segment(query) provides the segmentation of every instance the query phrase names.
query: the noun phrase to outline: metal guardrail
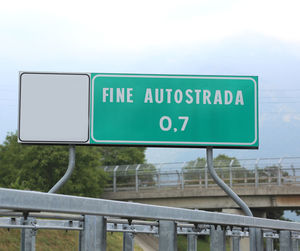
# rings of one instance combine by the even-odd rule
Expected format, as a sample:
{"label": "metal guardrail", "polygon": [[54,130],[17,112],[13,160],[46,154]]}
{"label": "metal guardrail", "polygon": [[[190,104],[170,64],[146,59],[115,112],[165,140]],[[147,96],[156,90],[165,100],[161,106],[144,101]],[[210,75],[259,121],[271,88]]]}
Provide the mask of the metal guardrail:
{"label": "metal guardrail", "polygon": [[[191,187],[209,188],[216,187],[215,183],[208,172],[206,163],[202,160],[196,161],[172,163],[148,164],[113,166],[109,166],[103,167],[104,171],[108,173],[111,179],[106,188],[106,191],[129,191],[135,190],[137,193],[139,190],[146,189],[176,187],[183,189]],[[227,184],[231,187],[246,186],[253,186],[257,187],[262,186],[279,185],[300,185],[300,157],[292,157],[290,158],[271,158],[231,160],[221,161],[214,161],[215,169],[217,173],[223,180]]]}
{"label": "metal guardrail", "polygon": [[157,235],[159,242],[159,250],[168,251],[177,251],[177,235],[187,235],[188,251],[197,251],[197,236],[210,235],[210,250],[225,250],[225,237],[230,238],[233,251],[240,251],[240,238],[249,238],[253,232],[256,237],[255,246],[250,246],[250,251],[274,250],[273,239],[279,239],[280,251],[298,251],[298,242],[300,238],[300,223],[274,220],[253,217],[176,208],[148,205],[142,204],[72,196],[0,188],[0,228],[22,228],[22,250],[34,250],[36,232],[40,229],[59,229],[64,230],[68,229],[80,231],[80,251],[106,250],[106,232],[123,232],[123,251],[133,251],[134,237],[136,233]]}

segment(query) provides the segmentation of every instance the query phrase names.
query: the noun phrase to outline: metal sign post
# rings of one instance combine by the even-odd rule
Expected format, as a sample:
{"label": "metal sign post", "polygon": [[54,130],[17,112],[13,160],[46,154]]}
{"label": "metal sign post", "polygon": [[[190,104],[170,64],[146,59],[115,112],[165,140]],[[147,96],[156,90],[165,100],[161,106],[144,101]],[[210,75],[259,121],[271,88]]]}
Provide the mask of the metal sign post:
{"label": "metal sign post", "polygon": [[48,193],[56,193],[67,181],[70,177],[75,167],[75,147],[74,145],[70,145],[69,148],[69,162],[67,170],[63,177],[50,189]]}
{"label": "metal sign post", "polygon": [[209,147],[208,147],[206,151],[207,153],[207,166],[210,174],[216,183],[224,190],[226,194],[234,200],[241,208],[247,217],[248,216],[253,216],[252,212],[243,200],[220,178],[218,176],[213,166],[213,148]]}
{"label": "metal sign post", "polygon": [[[247,217],[248,216],[254,217],[250,209],[244,201],[226,184],[217,174],[214,168],[213,163],[213,148],[209,146],[206,150],[207,160],[207,165],[209,172],[213,179],[223,191],[239,205]],[[250,231],[250,251],[257,251],[256,244],[256,232],[254,228],[250,228],[249,233]]]}

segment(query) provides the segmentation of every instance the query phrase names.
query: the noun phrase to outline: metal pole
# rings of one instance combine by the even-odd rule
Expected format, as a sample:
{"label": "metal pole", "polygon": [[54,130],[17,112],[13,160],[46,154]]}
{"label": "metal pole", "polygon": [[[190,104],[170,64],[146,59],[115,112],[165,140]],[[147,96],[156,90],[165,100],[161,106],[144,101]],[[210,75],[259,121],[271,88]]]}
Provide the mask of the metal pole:
{"label": "metal pole", "polygon": [[291,243],[291,232],[289,231],[280,231],[279,239],[280,243],[280,251],[291,251],[292,246]]}
{"label": "metal pole", "polygon": [[106,236],[107,220],[103,216],[99,216],[85,215],[84,218],[84,229],[80,234],[80,251],[93,251],[106,250]]}
{"label": "metal pole", "polygon": [[255,236],[256,243],[256,251],[264,251],[263,244],[263,234],[261,229],[257,228],[255,229],[256,233],[256,238]]}
{"label": "metal pole", "polygon": [[292,251],[299,251],[298,239],[292,239]]}
{"label": "metal pole", "polygon": [[220,228],[222,227],[218,226],[215,229],[215,226],[211,226],[210,243],[210,250],[217,251],[224,251],[226,250],[225,239],[225,231]]}
{"label": "metal pole", "polygon": [[266,251],[274,251],[274,247],[272,235],[274,234],[271,232],[269,233],[267,233],[266,240]]}
{"label": "metal pole", "polygon": [[232,176],[232,166],[234,162],[234,160],[232,159],[229,165],[229,179],[230,187],[234,186],[233,185]]}
{"label": "metal pole", "polygon": [[281,186],[281,164],[283,159],[282,158],[279,160],[278,167],[278,172],[277,185],[280,186]]}
{"label": "metal pole", "polygon": [[205,188],[208,188],[208,179],[207,166],[207,162],[205,165]]}
{"label": "metal pole", "polygon": [[241,229],[240,228],[236,229],[238,228],[233,228],[232,233],[232,249],[230,250],[236,251],[240,251],[240,238],[241,240],[240,233]]}
{"label": "metal pole", "polygon": [[219,178],[213,166],[213,151],[212,147],[208,147],[207,150],[207,166],[210,173],[210,174],[216,183],[224,190],[226,194],[234,200],[242,209],[246,216],[253,216],[252,212],[243,200],[228,186],[224,183],[224,181]]}
{"label": "metal pole", "polygon": [[[210,174],[216,183],[224,190],[226,194],[236,202],[241,208],[245,214],[246,216],[250,216],[253,217],[253,215],[251,211],[244,201],[228,186],[224,183],[224,181],[219,178],[213,166],[213,151],[212,147],[208,147],[206,152],[207,154],[207,166],[210,173]],[[255,238],[255,229],[251,228],[249,229],[250,233],[250,251],[256,251],[255,247],[256,243]]]}
{"label": "metal pole", "polygon": [[67,170],[63,177],[50,189],[48,193],[56,193],[67,181],[70,177],[74,169],[75,165],[75,147],[74,145],[70,145],[69,148],[69,162]]}
{"label": "metal pole", "polygon": [[[199,167],[199,186],[200,188],[202,183],[201,178],[201,170]],[[193,166],[194,169],[197,170],[198,160],[197,158]]]}
{"label": "metal pole", "polygon": [[117,181],[116,172],[119,167],[120,166],[116,166],[113,171],[113,192],[116,192],[117,190]]}
{"label": "metal pole", "polygon": [[[124,232],[123,235],[123,251],[133,251],[134,249],[134,234],[130,232]],[[130,230],[131,228],[130,226],[126,224],[124,228],[126,230]]]}
{"label": "metal pole", "polygon": [[235,251],[240,251],[240,237],[236,236],[235,236],[233,237],[232,238],[232,250]]}
{"label": "metal pole", "polygon": [[[36,230],[34,229],[22,229],[21,234],[21,251],[35,251],[36,232]],[[23,221],[23,225],[31,225],[31,226],[36,224],[36,220],[34,218],[30,217],[29,217],[22,220]]]}
{"label": "metal pole", "polygon": [[293,176],[296,176],[296,172],[293,164],[291,164],[291,168],[293,172]]}
{"label": "metal pole", "polygon": [[139,188],[137,187],[139,186],[138,183],[138,171],[141,165],[142,164],[139,164],[136,169],[135,179],[136,185],[136,191],[137,193]]}
{"label": "metal pole", "polygon": [[257,158],[255,166],[255,187],[258,187],[259,182],[258,171],[258,164],[260,160],[261,159]]}
{"label": "metal pole", "polygon": [[187,251],[197,251],[197,235],[193,234],[188,234],[187,237]]}
{"label": "metal pole", "polygon": [[177,251],[177,227],[175,222],[173,221],[160,220],[159,223],[159,251]]}
{"label": "metal pole", "polygon": [[184,187],[184,173],[182,169],[181,171],[181,188],[183,191]]}
{"label": "metal pole", "polygon": [[160,165],[157,171],[157,176],[158,188],[160,189],[161,184],[160,177],[160,173],[161,165]]}
{"label": "metal pole", "polygon": [[199,169],[199,187],[202,187],[202,180],[201,173],[201,169]]}

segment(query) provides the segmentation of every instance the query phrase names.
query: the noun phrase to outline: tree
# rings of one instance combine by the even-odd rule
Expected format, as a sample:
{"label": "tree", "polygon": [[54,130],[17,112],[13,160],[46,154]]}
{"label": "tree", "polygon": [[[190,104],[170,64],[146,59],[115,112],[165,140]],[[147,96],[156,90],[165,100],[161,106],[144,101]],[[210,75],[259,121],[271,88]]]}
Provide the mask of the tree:
{"label": "tree", "polygon": [[146,148],[142,147],[99,147],[99,150],[101,154],[102,155],[101,160],[103,166],[118,165],[138,164],[146,162],[145,161],[145,152]]}
{"label": "tree", "polygon": [[183,172],[185,184],[189,185],[198,184],[199,184],[199,179],[204,179],[205,173],[204,174],[205,170],[206,160],[205,158],[197,158],[197,159],[193,161],[189,161],[183,168],[182,170]]}
{"label": "tree", "polygon": [[283,182],[284,178],[285,177],[289,176],[288,172],[284,171],[282,171],[277,165],[273,165],[271,166],[267,166],[258,170],[259,182],[262,183],[271,183],[276,184],[278,181],[278,172],[280,172],[281,182]]}
{"label": "tree", "polygon": [[240,167],[241,167],[240,162],[234,157],[230,157],[224,154],[221,154],[214,158],[214,165],[216,168],[220,168],[224,167],[228,168],[230,165],[235,168]]}
{"label": "tree", "polygon": [[102,164],[105,166],[109,166],[110,181],[109,182],[112,187],[113,177],[113,171],[116,166],[118,166],[117,173],[117,179],[118,187],[130,187],[135,186],[136,178],[136,169],[139,163],[141,164],[138,170],[138,181],[141,186],[153,186],[155,183],[155,179],[156,169],[153,165],[145,163],[145,152],[146,148],[142,147],[100,147],[100,151],[102,154]]}
{"label": "tree", "polygon": [[[186,184],[197,184],[199,183],[199,179],[204,179],[205,175],[206,158],[197,158],[196,160],[188,162],[183,168],[184,175],[184,179]],[[228,169],[231,162],[231,166],[236,169],[243,169],[244,172],[247,169],[242,168],[238,160],[234,157],[230,157],[226,155],[222,154],[221,154],[214,158],[213,163],[216,171],[221,178],[225,181],[229,181],[229,173]],[[211,180],[209,183],[213,183]]]}
{"label": "tree", "polygon": [[[17,135],[13,133],[6,136],[5,142],[0,147],[0,186],[9,188],[35,190],[45,192],[49,191],[64,174],[67,168],[69,151],[68,146],[26,145],[17,144]],[[131,163],[144,161],[145,157],[144,153],[145,149],[99,147],[87,146],[76,146],[76,162],[74,171],[70,178],[59,191],[59,193],[84,196],[99,197],[103,190],[109,180],[109,177],[100,166],[104,164],[115,164],[116,162],[125,163]]]}

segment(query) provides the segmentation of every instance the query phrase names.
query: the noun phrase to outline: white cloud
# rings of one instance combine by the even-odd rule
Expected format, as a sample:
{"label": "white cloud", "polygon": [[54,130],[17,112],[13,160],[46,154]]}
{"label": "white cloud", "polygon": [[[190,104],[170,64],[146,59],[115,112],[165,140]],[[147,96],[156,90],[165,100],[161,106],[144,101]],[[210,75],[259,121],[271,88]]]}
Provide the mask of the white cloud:
{"label": "white cloud", "polygon": [[182,45],[215,43],[229,37],[244,33],[259,33],[282,40],[296,43],[300,41],[300,34],[298,26],[300,22],[300,16],[297,12],[300,8],[300,2],[295,0],[277,1],[264,0],[230,1],[197,1],[193,0],[187,1],[172,0],[160,1],[140,1],[136,0],[122,1],[64,1],[54,0],[48,3],[43,1],[30,0],[28,1],[7,1],[1,6],[0,15],[0,29],[5,31],[4,39],[7,47],[25,47],[34,46],[36,51],[43,51],[53,49],[58,52],[70,51],[75,50],[101,52],[109,50],[138,52],[147,49],[166,48],[178,45]]}
{"label": "white cloud", "polygon": [[296,110],[298,107],[294,105],[294,106],[281,105],[279,109],[278,116],[280,116],[282,121],[286,123],[297,122],[295,121],[300,121],[300,112],[296,112],[298,111]]}
{"label": "white cloud", "polygon": [[282,116],[282,120],[287,123],[291,122],[292,118],[292,115],[290,114],[286,114]]}

